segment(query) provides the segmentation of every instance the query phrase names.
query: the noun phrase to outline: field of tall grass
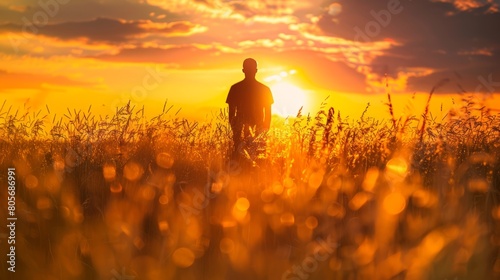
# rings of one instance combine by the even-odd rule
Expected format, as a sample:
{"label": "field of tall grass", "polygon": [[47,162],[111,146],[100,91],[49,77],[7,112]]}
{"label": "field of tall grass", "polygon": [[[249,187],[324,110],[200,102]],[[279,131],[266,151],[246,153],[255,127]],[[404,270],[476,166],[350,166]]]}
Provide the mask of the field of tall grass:
{"label": "field of tall grass", "polygon": [[37,112],[15,111],[4,103],[0,110],[0,169],[2,222],[7,220],[7,168],[15,167],[16,174],[16,273],[8,272],[6,233],[5,225],[0,231],[1,279],[193,279],[500,279],[500,116],[472,97],[464,97],[453,110],[437,117],[427,110],[401,117],[394,116],[389,94],[387,118],[373,118],[364,113],[357,119],[342,116],[338,109],[323,105],[317,114],[285,119],[275,119],[267,135],[248,140],[244,146],[237,147],[238,157],[232,156],[231,131],[224,111],[215,114],[210,122],[195,122],[181,118],[166,103],[161,114],[153,118],[145,118],[144,109],[126,105],[111,116],[98,116],[89,111],[70,110],[60,116],[51,113],[49,108]]}

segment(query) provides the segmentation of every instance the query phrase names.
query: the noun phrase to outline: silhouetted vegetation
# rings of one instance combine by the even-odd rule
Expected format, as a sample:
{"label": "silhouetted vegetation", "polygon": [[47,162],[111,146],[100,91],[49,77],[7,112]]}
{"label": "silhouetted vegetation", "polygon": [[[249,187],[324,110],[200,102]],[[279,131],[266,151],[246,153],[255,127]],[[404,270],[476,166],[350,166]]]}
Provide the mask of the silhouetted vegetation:
{"label": "silhouetted vegetation", "polygon": [[[317,114],[285,119],[276,119],[266,137],[266,152],[257,152],[251,142],[242,148],[240,161],[229,160],[231,132],[224,110],[215,115],[212,121],[203,123],[180,118],[165,104],[162,114],[149,119],[144,116],[144,108],[122,107],[112,116],[98,116],[89,111],[70,110],[62,116],[52,115],[48,108],[38,112],[14,112],[4,104],[0,111],[1,182],[6,182],[6,169],[15,166],[17,174],[17,266],[16,279],[121,279],[116,275],[127,275],[142,279],[492,279],[500,277],[500,202],[500,116],[470,97],[464,97],[462,105],[438,118],[426,109],[422,116],[409,115],[396,119],[389,96],[388,120],[376,119],[363,115],[357,120],[343,117],[338,109],[323,105]],[[1,242],[1,252],[7,252],[7,244]],[[2,190],[0,200],[6,202],[6,193]],[[13,276],[4,270],[3,280]]]}

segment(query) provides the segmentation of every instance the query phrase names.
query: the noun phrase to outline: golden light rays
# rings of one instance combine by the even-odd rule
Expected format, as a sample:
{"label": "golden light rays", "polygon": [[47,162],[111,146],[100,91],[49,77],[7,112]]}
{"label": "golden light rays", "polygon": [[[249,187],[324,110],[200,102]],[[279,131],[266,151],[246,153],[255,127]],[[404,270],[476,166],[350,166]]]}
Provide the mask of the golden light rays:
{"label": "golden light rays", "polygon": [[274,99],[274,103],[272,106],[273,113],[283,117],[293,117],[297,115],[300,110],[309,105],[310,102],[307,91],[301,88],[294,83],[296,73],[298,72],[294,69],[287,71],[281,71],[280,73],[264,78],[264,82],[269,84]]}

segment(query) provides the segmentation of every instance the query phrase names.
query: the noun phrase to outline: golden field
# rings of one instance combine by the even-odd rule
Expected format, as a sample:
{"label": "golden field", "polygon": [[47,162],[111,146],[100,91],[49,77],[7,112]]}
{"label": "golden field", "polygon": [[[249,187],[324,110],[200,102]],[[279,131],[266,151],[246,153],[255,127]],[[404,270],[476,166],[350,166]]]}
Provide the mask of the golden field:
{"label": "golden field", "polygon": [[[386,120],[361,116],[358,120],[342,116],[336,108],[323,107],[317,114],[286,119],[275,119],[270,132],[238,148],[238,157],[231,157],[231,133],[224,110],[214,115],[212,122],[195,122],[178,117],[170,105],[164,104],[163,113],[153,118],[144,117],[144,108],[125,106],[108,116],[92,115],[92,107],[85,111],[68,110],[64,116],[53,115],[48,108],[39,112],[15,111],[5,104],[0,111],[0,179],[3,189],[7,189],[7,168],[16,168],[16,273],[7,272],[7,234],[1,231],[2,279],[359,279],[500,279],[500,115],[491,113],[487,106],[471,97],[464,96],[458,109],[444,113],[439,119],[426,110],[414,116],[395,117],[389,95]],[[2,190],[0,200],[7,208],[7,192]],[[6,221],[8,211],[2,210],[1,220]]]}

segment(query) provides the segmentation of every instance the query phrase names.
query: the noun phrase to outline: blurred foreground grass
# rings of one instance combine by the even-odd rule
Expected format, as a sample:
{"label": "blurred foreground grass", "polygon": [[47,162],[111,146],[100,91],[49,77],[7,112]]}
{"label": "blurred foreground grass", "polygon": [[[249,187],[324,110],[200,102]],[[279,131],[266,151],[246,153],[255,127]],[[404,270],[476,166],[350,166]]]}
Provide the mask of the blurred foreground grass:
{"label": "blurred foreground grass", "polygon": [[1,279],[359,279],[500,279],[500,195],[500,117],[470,97],[462,100],[462,106],[437,118],[426,111],[420,119],[410,115],[396,119],[391,113],[386,121],[361,116],[357,121],[344,118],[333,108],[324,108],[316,115],[274,121],[272,130],[261,141],[267,141],[266,151],[260,151],[251,143],[241,149],[239,159],[229,159],[231,133],[224,112],[214,116],[212,122],[198,123],[179,118],[165,107],[162,114],[151,119],[144,118],[144,110],[127,106],[118,109],[114,116],[98,117],[87,111],[70,111],[60,117],[43,112],[13,112],[2,105],[0,112],[0,172],[2,210],[1,221],[7,221],[7,168],[15,166],[17,175],[16,212],[18,218],[16,230],[16,273],[7,272],[6,228],[0,231]]}

